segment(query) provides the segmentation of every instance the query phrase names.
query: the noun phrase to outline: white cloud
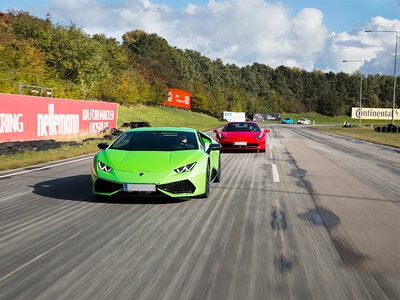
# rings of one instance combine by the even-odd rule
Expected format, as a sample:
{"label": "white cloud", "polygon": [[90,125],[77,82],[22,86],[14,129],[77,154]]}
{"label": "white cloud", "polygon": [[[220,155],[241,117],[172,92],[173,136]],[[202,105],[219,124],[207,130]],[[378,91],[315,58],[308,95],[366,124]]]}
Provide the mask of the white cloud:
{"label": "white cloud", "polygon": [[342,63],[342,60],[364,60],[363,73],[370,74],[393,74],[394,62],[395,38],[395,33],[366,33],[365,30],[389,30],[400,31],[400,20],[391,20],[381,17],[374,17],[368,22],[362,25],[359,30],[353,33],[346,33],[332,34],[326,55],[328,69],[335,71],[344,71],[350,73],[358,69],[360,65],[356,63]]}
{"label": "white cloud", "polygon": [[120,40],[123,33],[136,29],[140,29],[150,32],[154,32],[167,39],[171,45],[184,49],[188,48],[196,50],[214,59],[219,58],[226,62],[242,65],[258,62],[270,65],[274,67],[288,63],[293,66],[309,69],[313,68],[315,59],[323,50],[329,30],[322,24],[323,15],[321,11],[309,8],[302,9],[296,16],[291,16],[291,11],[280,2],[273,2],[269,3],[263,0],[228,0],[222,1],[210,0],[205,8],[190,4],[183,10],[175,11],[164,5],[157,5],[148,0],[127,0],[116,5],[106,5],[97,0],[55,0],[51,6],[51,13],[54,18],[66,22],[70,20],[84,27],[85,31],[91,34],[98,33],[104,33],[108,36],[112,36]]}
{"label": "white cloud", "polygon": [[294,66],[309,70],[317,67],[326,70],[352,72],[358,68],[357,64],[341,63],[343,59],[363,59],[367,61],[364,70],[371,73],[381,73],[390,74],[393,64],[389,63],[393,56],[394,39],[393,34],[364,33],[364,29],[387,30],[400,30],[400,21],[377,17],[373,18],[356,32],[330,33],[323,23],[323,13],[319,10],[311,8],[304,8],[295,15],[281,2],[268,2],[264,0],[209,0],[207,6],[201,7],[189,3],[184,10],[175,11],[165,5],[154,4],[151,0],[123,0],[117,4],[104,4],[97,0],[55,0],[51,6],[51,13],[54,18],[67,22],[71,20],[81,26],[90,34],[101,33],[120,39],[125,32],[140,29],[163,36],[171,45],[184,49],[194,49],[213,59],[220,58],[226,63],[233,63],[243,65],[259,62],[275,67],[281,65]]}

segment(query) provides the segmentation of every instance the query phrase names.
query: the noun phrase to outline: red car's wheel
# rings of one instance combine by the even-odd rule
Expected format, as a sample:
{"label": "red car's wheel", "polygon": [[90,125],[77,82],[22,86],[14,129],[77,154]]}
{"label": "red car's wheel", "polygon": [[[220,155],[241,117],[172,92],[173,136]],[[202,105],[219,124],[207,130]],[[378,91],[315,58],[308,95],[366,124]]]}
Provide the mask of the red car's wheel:
{"label": "red car's wheel", "polygon": [[264,152],[265,154],[266,150],[266,143],[265,141],[264,148],[265,149],[260,149],[260,152]]}

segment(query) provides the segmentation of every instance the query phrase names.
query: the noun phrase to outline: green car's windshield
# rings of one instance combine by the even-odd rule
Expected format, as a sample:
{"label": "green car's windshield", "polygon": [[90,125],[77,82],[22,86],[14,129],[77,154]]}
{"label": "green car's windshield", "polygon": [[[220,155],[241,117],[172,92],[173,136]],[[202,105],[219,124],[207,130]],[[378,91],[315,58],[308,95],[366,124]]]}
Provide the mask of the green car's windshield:
{"label": "green car's windshield", "polygon": [[260,132],[260,130],[257,124],[251,123],[245,123],[239,122],[237,123],[228,123],[222,131],[225,132]]}
{"label": "green car's windshield", "polygon": [[190,132],[170,131],[134,131],[132,132],[127,132],[123,134],[111,145],[110,149],[116,149],[132,151],[168,151],[191,150],[199,149],[195,133]]}

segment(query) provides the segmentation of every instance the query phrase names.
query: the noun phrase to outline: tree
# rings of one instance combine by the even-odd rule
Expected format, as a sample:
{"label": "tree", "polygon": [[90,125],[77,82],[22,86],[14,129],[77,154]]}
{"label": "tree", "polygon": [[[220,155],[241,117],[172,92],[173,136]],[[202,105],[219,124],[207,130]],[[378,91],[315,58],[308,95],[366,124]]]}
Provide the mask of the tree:
{"label": "tree", "polygon": [[208,111],[207,110],[207,102],[206,97],[200,94],[193,94],[191,98],[191,107],[193,111],[204,112]]}

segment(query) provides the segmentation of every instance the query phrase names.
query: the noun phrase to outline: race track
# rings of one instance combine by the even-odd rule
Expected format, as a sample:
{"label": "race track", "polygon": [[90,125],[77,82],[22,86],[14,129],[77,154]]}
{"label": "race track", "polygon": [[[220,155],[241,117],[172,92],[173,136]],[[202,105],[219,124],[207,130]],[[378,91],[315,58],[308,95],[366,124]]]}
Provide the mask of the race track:
{"label": "race track", "polygon": [[96,203],[91,193],[90,156],[50,163],[44,166],[0,173],[0,299],[400,299],[400,153],[388,148],[326,134],[297,125],[264,125],[271,130],[266,153],[222,153],[222,182],[212,184],[209,199],[131,198],[123,197]]}

